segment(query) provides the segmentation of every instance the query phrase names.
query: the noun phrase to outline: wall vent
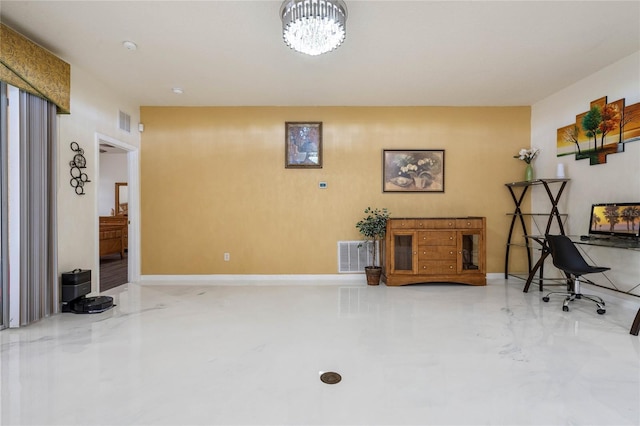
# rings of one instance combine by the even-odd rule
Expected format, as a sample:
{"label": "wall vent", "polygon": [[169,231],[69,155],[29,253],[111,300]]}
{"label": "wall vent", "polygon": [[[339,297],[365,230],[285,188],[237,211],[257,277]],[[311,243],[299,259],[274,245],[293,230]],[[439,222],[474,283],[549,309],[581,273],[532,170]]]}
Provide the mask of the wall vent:
{"label": "wall vent", "polygon": [[129,133],[130,133],[130,125],[131,119],[130,115],[124,112],[120,111],[119,112],[119,129],[120,129]]}
{"label": "wall vent", "polygon": [[371,248],[373,244],[372,242],[365,243],[364,241],[338,241],[338,273],[363,273],[365,267],[372,265],[372,253]]}

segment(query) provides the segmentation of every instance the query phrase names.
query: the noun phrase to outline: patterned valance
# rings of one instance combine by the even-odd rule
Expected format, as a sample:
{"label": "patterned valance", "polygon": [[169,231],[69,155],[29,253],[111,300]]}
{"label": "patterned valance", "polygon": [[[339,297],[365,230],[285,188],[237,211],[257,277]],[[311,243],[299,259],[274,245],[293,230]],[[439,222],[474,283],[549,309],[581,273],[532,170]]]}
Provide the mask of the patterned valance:
{"label": "patterned valance", "polygon": [[70,114],[70,65],[0,22],[0,79],[23,90],[51,101],[58,107],[58,113]]}

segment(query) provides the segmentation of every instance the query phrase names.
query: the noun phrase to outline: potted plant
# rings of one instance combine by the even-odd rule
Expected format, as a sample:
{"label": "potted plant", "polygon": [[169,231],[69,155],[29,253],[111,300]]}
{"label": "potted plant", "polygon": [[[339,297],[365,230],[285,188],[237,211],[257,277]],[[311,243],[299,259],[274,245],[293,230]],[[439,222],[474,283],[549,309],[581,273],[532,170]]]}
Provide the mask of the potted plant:
{"label": "potted plant", "polygon": [[360,233],[365,237],[365,244],[372,243],[372,257],[373,265],[364,267],[367,278],[368,285],[379,285],[382,268],[381,268],[377,260],[377,256],[379,243],[384,238],[386,231],[386,223],[390,216],[386,208],[382,209],[367,207],[364,212],[367,215],[361,220],[356,223],[356,227]]}

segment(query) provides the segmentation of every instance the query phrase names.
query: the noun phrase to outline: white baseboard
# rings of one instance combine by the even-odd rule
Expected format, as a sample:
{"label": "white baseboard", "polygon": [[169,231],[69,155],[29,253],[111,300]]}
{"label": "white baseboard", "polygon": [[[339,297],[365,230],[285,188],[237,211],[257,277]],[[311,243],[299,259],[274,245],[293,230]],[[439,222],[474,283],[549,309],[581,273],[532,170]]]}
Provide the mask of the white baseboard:
{"label": "white baseboard", "polygon": [[254,274],[246,275],[224,274],[215,274],[211,275],[141,275],[140,284],[161,285],[189,284],[206,285],[289,285],[294,281],[300,285],[338,285],[348,283],[352,285],[357,284],[366,285],[366,279],[364,274],[327,274],[313,275],[309,274],[295,275],[268,275]]}
{"label": "white baseboard", "polygon": [[505,279],[504,277],[504,273],[488,273],[487,272],[486,277],[489,281],[490,278],[491,280],[498,279]]}
{"label": "white baseboard", "polygon": [[[289,285],[294,281],[299,285],[338,285],[346,283],[360,285],[358,284],[366,285],[366,279],[363,273],[357,274],[298,274],[273,275],[251,274],[246,275],[224,274],[198,275],[141,275],[140,284],[159,285],[191,284],[196,285]],[[497,280],[504,279],[504,273],[490,273],[486,274],[487,280]]]}

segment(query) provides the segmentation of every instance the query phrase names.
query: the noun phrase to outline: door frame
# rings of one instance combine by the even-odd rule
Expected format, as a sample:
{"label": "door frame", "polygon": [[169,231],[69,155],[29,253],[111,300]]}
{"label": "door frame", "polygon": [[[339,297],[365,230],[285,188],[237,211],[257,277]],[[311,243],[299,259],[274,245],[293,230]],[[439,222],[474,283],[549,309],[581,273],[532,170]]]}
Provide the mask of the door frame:
{"label": "door frame", "polygon": [[[106,143],[119,148],[127,152],[128,196],[129,196],[128,207],[128,219],[129,223],[128,236],[128,282],[136,282],[140,281],[140,181],[139,148],[109,136],[96,132],[95,135],[95,145],[96,159],[95,164],[99,164],[99,149],[100,143]],[[98,291],[99,289],[99,266],[100,262],[99,249],[99,216],[96,214],[95,223],[95,244],[96,262],[98,273]],[[95,200],[95,211],[98,212],[98,198],[96,195]],[[97,175],[100,176],[99,169]]]}

